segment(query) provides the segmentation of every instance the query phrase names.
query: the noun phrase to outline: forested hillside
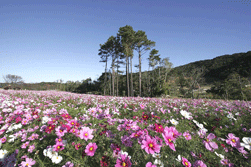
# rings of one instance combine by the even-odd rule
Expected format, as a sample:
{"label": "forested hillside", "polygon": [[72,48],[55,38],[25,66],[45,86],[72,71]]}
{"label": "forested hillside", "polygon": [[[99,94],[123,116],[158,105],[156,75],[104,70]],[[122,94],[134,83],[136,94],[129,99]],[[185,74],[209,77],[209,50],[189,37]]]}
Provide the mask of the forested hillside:
{"label": "forested hillside", "polygon": [[227,55],[219,56],[213,59],[209,60],[203,60],[194,62],[181,66],[173,68],[169,73],[173,76],[178,75],[182,73],[184,73],[184,75],[189,75],[190,72],[196,69],[200,69],[203,68],[204,72],[204,76],[203,76],[205,85],[206,84],[211,84],[217,81],[223,81],[226,79],[232,74],[236,73],[245,78],[251,78],[251,51],[244,53],[236,53],[231,55]]}

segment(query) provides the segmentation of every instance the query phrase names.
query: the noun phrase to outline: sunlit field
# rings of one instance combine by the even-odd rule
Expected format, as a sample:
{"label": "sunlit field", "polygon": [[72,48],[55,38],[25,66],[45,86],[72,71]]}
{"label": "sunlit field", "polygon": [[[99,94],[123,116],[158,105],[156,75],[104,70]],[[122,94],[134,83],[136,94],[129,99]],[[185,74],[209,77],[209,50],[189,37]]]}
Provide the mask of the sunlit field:
{"label": "sunlit field", "polygon": [[28,91],[0,90],[0,166],[33,166],[50,167],[54,166],[73,167],[104,167],[108,166],[123,167],[137,166],[142,167],[156,167],[189,166],[201,167],[210,166],[214,167],[221,166],[227,166],[246,167],[250,166],[251,140],[251,102],[239,101],[231,101],[200,99],[168,99],[100,96],[51,91]]}

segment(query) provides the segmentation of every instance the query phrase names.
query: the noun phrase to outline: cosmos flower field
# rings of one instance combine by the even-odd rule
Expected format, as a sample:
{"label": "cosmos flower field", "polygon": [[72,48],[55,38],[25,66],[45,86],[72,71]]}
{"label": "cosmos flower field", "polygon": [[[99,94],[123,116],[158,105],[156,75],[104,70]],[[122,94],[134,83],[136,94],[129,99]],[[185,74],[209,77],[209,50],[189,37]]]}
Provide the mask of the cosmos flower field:
{"label": "cosmos flower field", "polygon": [[246,167],[250,166],[251,140],[251,102],[201,99],[173,99],[151,98],[118,97],[78,94],[54,91],[0,90],[0,166],[17,166],[28,167],[32,166],[51,167],[55,166],[72,167],[104,167],[108,166],[123,167],[162,167],[183,166],[188,167],[193,166],[197,167],[214,166],[229,166]]}

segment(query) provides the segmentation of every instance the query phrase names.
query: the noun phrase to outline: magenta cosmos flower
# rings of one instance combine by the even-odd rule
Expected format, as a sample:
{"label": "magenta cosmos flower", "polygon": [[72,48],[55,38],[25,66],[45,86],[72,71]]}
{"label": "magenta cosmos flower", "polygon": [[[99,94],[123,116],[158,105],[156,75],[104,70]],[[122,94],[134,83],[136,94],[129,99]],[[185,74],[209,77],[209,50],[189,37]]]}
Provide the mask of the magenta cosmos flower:
{"label": "magenta cosmos flower", "polygon": [[218,149],[218,146],[216,142],[212,142],[211,140],[215,138],[215,135],[212,133],[211,133],[207,136],[206,141],[204,139],[203,144],[205,145],[206,149],[208,149],[210,151],[214,151],[214,149]]}
{"label": "magenta cosmos flower", "polygon": [[174,151],[176,151],[173,141],[174,143],[175,139],[173,136],[173,133],[171,132],[168,133],[162,133],[162,135],[167,145],[169,145],[170,148]]}
{"label": "magenta cosmos flower", "polygon": [[182,164],[186,167],[191,167],[191,164],[186,158],[182,157]]}
{"label": "magenta cosmos flower", "polygon": [[155,128],[154,126],[155,131],[160,132],[158,133],[162,133],[164,130],[163,126],[160,124],[155,123]]}
{"label": "magenta cosmos flower", "polygon": [[54,147],[53,151],[58,151],[56,152],[61,151],[64,149],[64,146],[62,142],[57,142],[59,143],[55,143],[57,144],[52,147]]}
{"label": "magenta cosmos flower", "polygon": [[121,154],[121,157],[116,160],[116,162],[115,167],[131,167],[132,165],[132,164],[128,156],[123,154]]}
{"label": "magenta cosmos flower", "polygon": [[90,143],[86,146],[85,153],[89,156],[94,156],[94,154],[96,150],[98,147],[96,144],[97,143]]}
{"label": "magenta cosmos flower", "polygon": [[232,147],[236,147],[240,145],[240,140],[237,136],[236,138],[235,135],[231,133],[228,134],[228,139],[226,139],[226,143],[232,146]]}
{"label": "magenta cosmos flower", "polygon": [[193,167],[207,167],[207,165],[202,162],[204,161],[198,160],[193,164]]}
{"label": "magenta cosmos flower", "polygon": [[79,137],[82,139],[83,139],[87,141],[88,139],[92,139],[93,137],[92,132],[94,131],[88,127],[82,127],[81,131],[80,129]]}
{"label": "magenta cosmos flower", "polygon": [[150,135],[149,137],[148,135],[145,140],[142,141],[141,149],[142,148],[143,149],[145,149],[145,151],[149,154],[154,154],[155,152],[158,153],[160,152],[161,145],[158,145],[155,138],[151,139]]}
{"label": "magenta cosmos flower", "polygon": [[148,162],[145,167],[158,167],[150,162]]}
{"label": "magenta cosmos flower", "polygon": [[21,162],[21,167],[30,167],[36,163],[36,161],[31,158],[26,158],[26,160]]}

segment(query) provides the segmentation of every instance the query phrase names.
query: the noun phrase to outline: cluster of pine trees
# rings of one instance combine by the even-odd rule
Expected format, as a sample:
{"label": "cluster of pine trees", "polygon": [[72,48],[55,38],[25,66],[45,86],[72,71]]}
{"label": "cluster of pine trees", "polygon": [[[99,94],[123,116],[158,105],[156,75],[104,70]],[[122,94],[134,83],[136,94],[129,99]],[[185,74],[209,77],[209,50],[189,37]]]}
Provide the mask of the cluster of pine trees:
{"label": "cluster of pine trees", "polygon": [[[101,62],[105,63],[105,73],[104,79],[102,85],[103,94],[107,95],[117,96],[121,94],[119,89],[123,90],[123,86],[126,82],[126,93],[121,93],[130,96],[153,96],[153,86],[161,85],[160,82],[160,78],[162,78],[162,82],[167,80],[167,74],[170,70],[173,64],[169,62],[169,58],[164,58],[162,61],[158,53],[159,51],[153,48],[155,46],[155,42],[148,39],[146,34],[143,30],[134,31],[132,26],[127,25],[123,27],[120,27],[116,36],[111,36],[104,44],[100,44],[99,54],[101,58]],[[144,85],[142,85],[142,55],[151,50],[148,58],[149,62],[149,67],[146,78],[144,78]],[[136,66],[139,69],[138,76],[134,76],[132,69],[132,60],[134,57],[134,50],[138,53],[138,65]],[[126,69],[126,79],[122,84],[120,79],[122,72],[120,69],[121,65],[125,65]],[[153,71],[158,66],[159,70],[158,78],[154,72],[149,72],[151,67]],[[112,72],[108,72],[108,60],[111,59],[111,63],[110,67]],[[163,74],[163,70],[164,69],[160,70],[160,66],[165,67],[164,73],[165,76],[160,77],[161,74]],[[135,83],[134,80],[138,80],[138,83]],[[156,77],[157,79],[159,83],[156,82]]]}

